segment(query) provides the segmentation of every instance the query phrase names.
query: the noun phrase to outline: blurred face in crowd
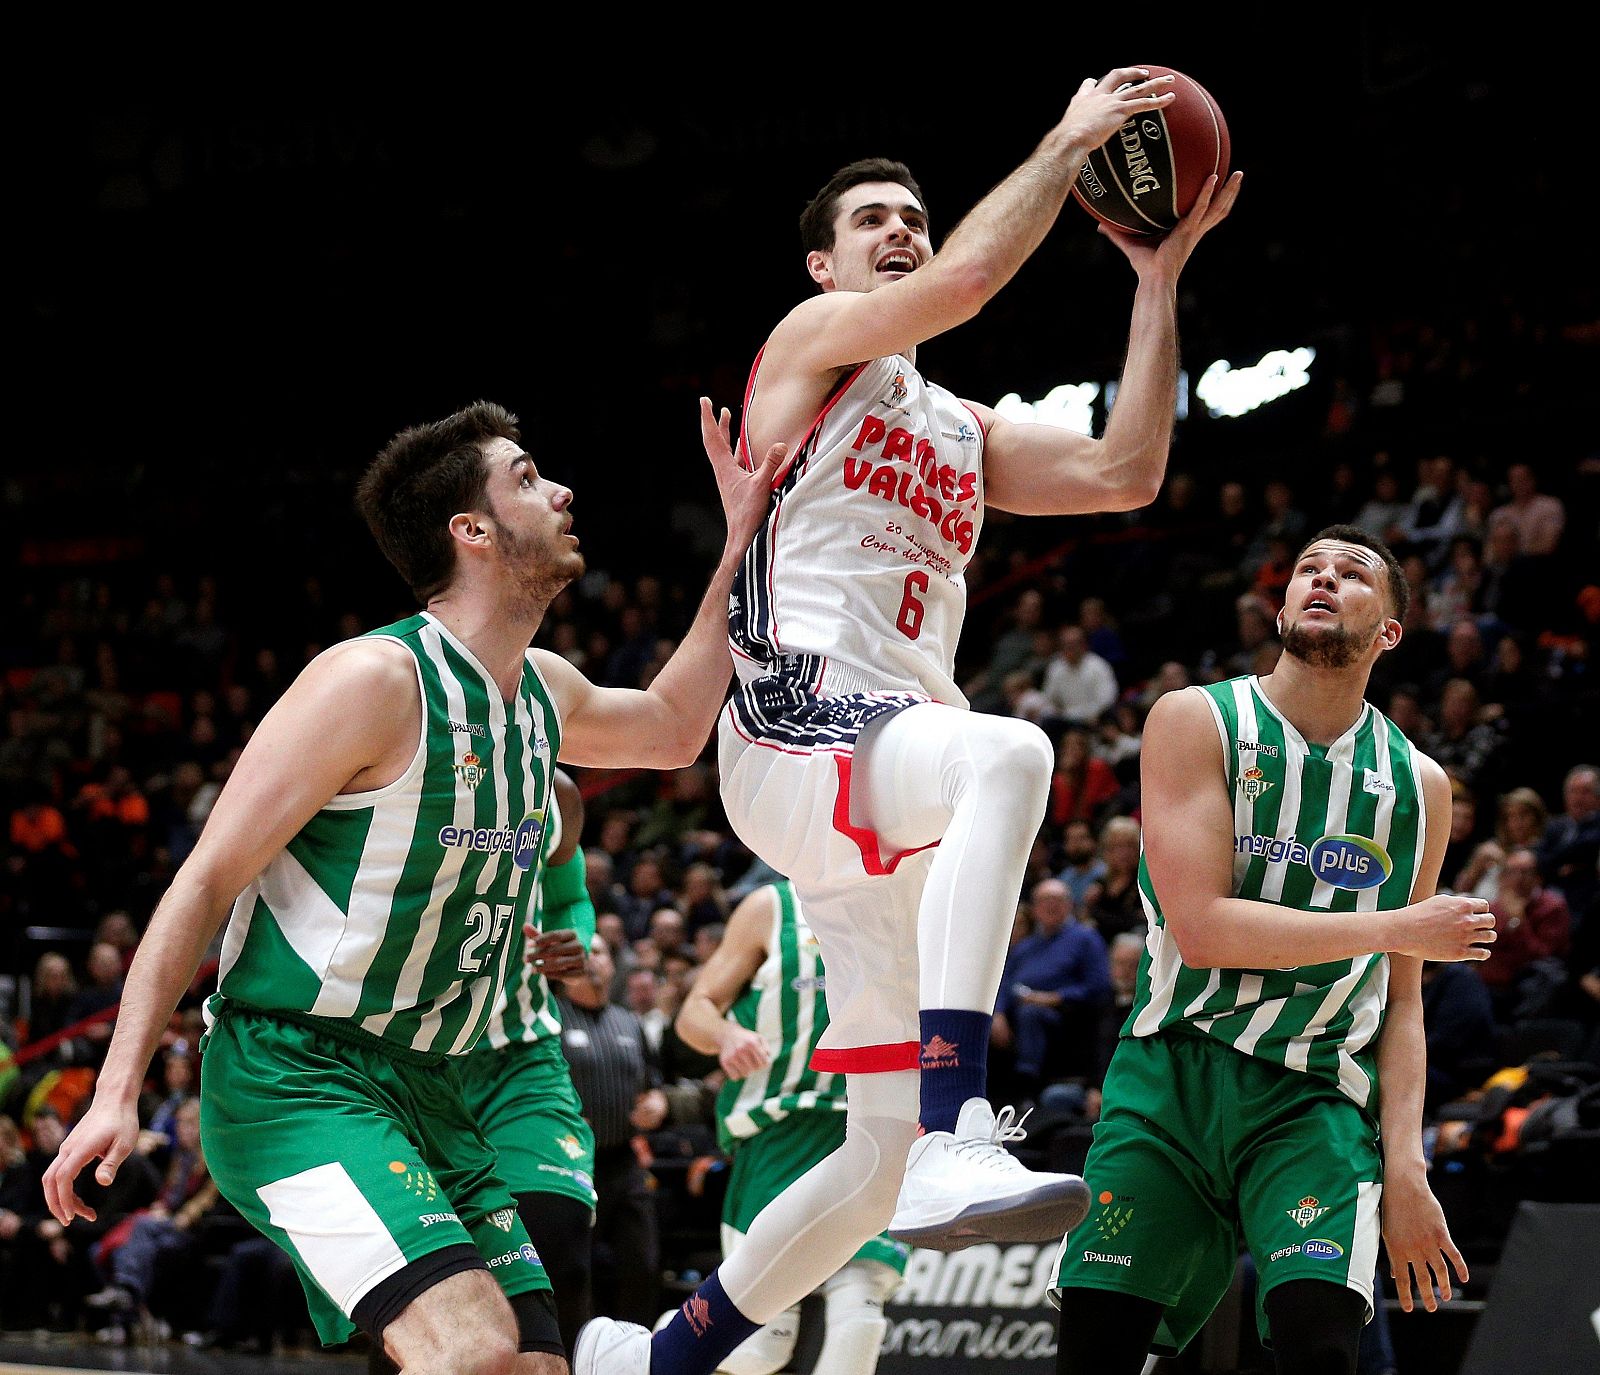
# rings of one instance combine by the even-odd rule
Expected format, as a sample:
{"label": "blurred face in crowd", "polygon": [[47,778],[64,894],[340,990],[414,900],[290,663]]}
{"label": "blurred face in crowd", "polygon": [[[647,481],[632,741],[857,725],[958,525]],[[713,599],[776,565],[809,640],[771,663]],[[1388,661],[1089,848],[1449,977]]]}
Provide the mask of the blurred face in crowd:
{"label": "blurred face in crowd", "polygon": [[1570,772],[1563,785],[1563,801],[1567,814],[1580,822],[1588,820],[1600,812],[1600,771],[1582,768]]}
{"label": "blurred face in crowd", "polygon": [[107,987],[114,984],[121,979],[124,971],[121,954],[117,947],[106,942],[99,942],[92,946],[88,957],[87,968],[91,980],[98,986]]}
{"label": "blurred face in crowd", "polygon": [[1068,824],[1064,835],[1063,846],[1067,859],[1074,864],[1083,864],[1092,859],[1095,852],[1095,843],[1092,828],[1087,821],[1075,821]]}
{"label": "blurred face in crowd", "polygon": [[1507,483],[1513,502],[1524,503],[1537,494],[1537,484],[1532,468],[1525,464],[1513,464],[1507,472]]}
{"label": "blurred face in crowd", "polygon": [[1542,838],[1546,820],[1542,808],[1528,799],[1514,794],[1506,799],[1503,815],[1505,838],[1516,845],[1536,846]]}
{"label": "blurred face in crowd", "polygon": [[1460,620],[1451,628],[1448,641],[1448,652],[1452,665],[1459,671],[1470,670],[1481,662],[1483,655],[1482,637],[1475,623],[1469,620]]}
{"label": "blurred face in crowd", "polygon": [[1446,684],[1441,701],[1440,718],[1443,729],[1453,735],[1461,735],[1474,724],[1478,708],[1478,694],[1470,683],[1460,679],[1455,679]]}
{"label": "blurred face in crowd", "polygon": [[37,963],[33,982],[34,996],[46,996],[52,998],[59,998],[71,992],[73,984],[71,966],[65,957],[57,953],[51,952],[40,957]]}
{"label": "blurred face in crowd", "polygon": [[1139,831],[1137,823],[1119,824],[1126,819],[1119,818],[1108,823],[1101,841],[1102,856],[1109,869],[1124,875],[1137,869],[1139,854]]}
{"label": "blurred face in crowd", "polygon": [[683,916],[673,908],[662,908],[655,912],[650,919],[650,939],[664,954],[680,950],[686,940],[686,926]]}
{"label": "blurred face in crowd", "polygon": [[184,1102],[177,1111],[175,1125],[178,1149],[191,1152],[199,1150],[201,1138],[201,1117],[199,1100],[193,1098]]}
{"label": "blurred face in crowd", "polygon": [[1063,772],[1071,772],[1081,769],[1087,762],[1089,755],[1088,738],[1086,733],[1080,730],[1068,730],[1062,737],[1058,750],[1057,769]]}
{"label": "blurred face in crowd", "polygon": [[1113,988],[1124,995],[1131,994],[1134,988],[1142,950],[1142,943],[1138,941],[1124,941],[1120,937],[1113,942],[1110,954],[1110,972]]}
{"label": "blurred face in crowd", "polygon": [[1533,896],[1540,886],[1536,855],[1531,849],[1519,848],[1507,856],[1500,880],[1503,887],[1509,888],[1511,892],[1525,899]]}
{"label": "blurred face in crowd", "polygon": [[626,938],[625,927],[621,917],[615,913],[602,913],[597,920],[597,933],[612,951],[621,950]]}
{"label": "blurred face in crowd", "polygon": [[1452,802],[1452,817],[1450,837],[1453,842],[1465,842],[1471,838],[1476,828],[1476,803],[1471,795],[1465,793],[1454,798]]}
{"label": "blurred face in crowd", "polygon": [[636,969],[628,975],[626,986],[626,997],[629,1008],[639,1015],[643,1015],[654,1007],[659,979],[653,971]]}
{"label": "blurred face in crowd", "polygon": [[1037,590],[1031,589],[1022,594],[1018,599],[1015,610],[1015,619],[1019,628],[1030,630],[1039,625],[1043,615],[1043,597]]}
{"label": "blurred face in crowd", "polygon": [[1071,914],[1071,896],[1065,885],[1056,880],[1047,880],[1034,886],[1031,896],[1031,904],[1033,917],[1040,933],[1049,936],[1056,934],[1066,923]]}
{"label": "blurred face in crowd", "polygon": [[636,862],[629,883],[630,890],[636,897],[651,898],[662,890],[662,876],[659,864],[654,859],[644,858]]}
{"label": "blurred face in crowd", "polygon": [[693,939],[693,952],[695,961],[703,965],[715,952],[720,945],[724,930],[721,924],[711,923],[697,929]]}
{"label": "blurred face in crowd", "polygon": [[1058,642],[1061,655],[1068,664],[1075,666],[1083,659],[1087,649],[1087,641],[1082,629],[1076,626],[1068,626],[1061,631]]}

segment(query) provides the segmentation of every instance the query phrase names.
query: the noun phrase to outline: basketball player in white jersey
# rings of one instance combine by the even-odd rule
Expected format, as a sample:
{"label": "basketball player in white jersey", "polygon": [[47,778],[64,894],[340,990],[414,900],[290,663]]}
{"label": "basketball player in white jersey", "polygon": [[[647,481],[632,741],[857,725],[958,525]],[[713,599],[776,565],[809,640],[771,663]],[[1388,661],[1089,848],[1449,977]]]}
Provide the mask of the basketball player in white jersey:
{"label": "basketball player in white jersey", "polygon": [[726,546],[694,624],[647,691],[598,688],[558,655],[528,648],[553,597],[585,567],[571,528],[573,491],[541,475],[521,444],[515,416],[482,401],[440,421],[398,434],[364,474],[358,500],[378,543],[426,609],[407,620],[329,648],[303,670],[254,733],[197,843],[156,910],[134,963],[94,1102],[44,1177],[46,1200],[60,1223],[94,1215],[73,1188],[80,1170],[98,1158],[97,1180],[107,1185],[138,1139],[137,1098],[160,1036],[214,933],[233,908],[202,1076],[203,1126],[212,1174],[230,1201],[295,1259],[319,1333],[330,1344],[365,1329],[403,1371],[488,1375],[559,1375],[567,1369],[546,1274],[449,1066],[481,1036],[504,978],[511,925],[528,919],[555,756],[576,765],[680,768],[697,758],[723,702],[730,668],[721,611],[743,552],[764,515],[777,456],[751,474],[735,465],[704,401],[701,416],[728,525]]}
{"label": "basketball player in white jersey", "polygon": [[1193,248],[1232,208],[1240,180],[1208,181],[1189,217],[1161,240],[1111,235],[1138,275],[1124,375],[1103,439],[1010,422],[925,380],[917,369],[916,346],[970,319],[1014,275],[1051,227],[1084,160],[1128,121],[1171,101],[1170,82],[1129,67],[1083,82],[1061,120],[1027,161],[974,208],[935,257],[924,198],[907,168],[881,159],[851,164],[824,186],[800,221],[808,271],[821,290],[779,323],[756,361],[744,405],[741,458],[781,440],[789,451],[730,605],[730,635],[741,686],[719,724],[722,791],[731,826],[761,859],[791,879],[824,951],[830,1024],[811,1063],[849,1077],[846,1143],[762,1211],[739,1248],[656,1335],[600,1318],[586,1326],[573,1356],[577,1375],[704,1375],[753,1330],[820,1285],[885,1225],[896,1240],[948,1250],[983,1241],[1054,1240],[1081,1216],[1089,1200],[1080,1178],[1029,1173],[1002,1145],[1022,1133],[986,1103],[984,1073],[990,1022],[1026,857],[1044,813],[1053,754],[1042,731],[1022,721],[970,714],[952,675],[968,566],[988,503],[1018,514],[1056,515],[1133,509],[1153,501],[1164,472],[1177,396],[1176,281]]}

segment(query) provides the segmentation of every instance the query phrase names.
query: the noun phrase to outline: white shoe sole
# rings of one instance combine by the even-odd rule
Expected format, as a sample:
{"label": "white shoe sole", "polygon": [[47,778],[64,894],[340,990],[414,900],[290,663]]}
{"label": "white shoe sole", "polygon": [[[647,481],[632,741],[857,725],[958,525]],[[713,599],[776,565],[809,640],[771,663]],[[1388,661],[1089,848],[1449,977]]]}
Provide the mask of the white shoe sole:
{"label": "white shoe sole", "polygon": [[891,1222],[888,1235],[894,1240],[925,1249],[952,1252],[985,1242],[1012,1243],[1058,1241],[1087,1215],[1090,1203],[1089,1189],[1083,1180],[1074,1177],[1001,1200],[983,1200],[969,1205],[947,1220],[904,1228]]}

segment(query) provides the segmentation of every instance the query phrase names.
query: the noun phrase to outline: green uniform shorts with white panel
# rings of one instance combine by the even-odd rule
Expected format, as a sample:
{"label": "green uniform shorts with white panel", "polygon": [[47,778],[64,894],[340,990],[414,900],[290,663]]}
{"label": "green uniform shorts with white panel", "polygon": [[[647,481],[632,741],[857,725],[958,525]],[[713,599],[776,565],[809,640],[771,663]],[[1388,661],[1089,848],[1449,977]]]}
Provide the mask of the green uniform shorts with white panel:
{"label": "green uniform shorts with white panel", "polygon": [[456,1068],[444,1055],[410,1052],[349,1031],[257,1012],[231,1001],[206,1038],[201,1092],[203,1144],[210,1171],[222,1193],[247,1220],[283,1247],[296,1263],[319,1336],[327,1345],[346,1341],[356,1331],[350,1315],[364,1295],[411,1262],[452,1245],[473,1245],[507,1296],[551,1287],[517,1212],[511,1194],[496,1172],[494,1152],[466,1109]]}
{"label": "green uniform shorts with white panel", "polygon": [[1089,1216],[1063,1240],[1058,1284],[1113,1290],[1153,1300],[1166,1308],[1153,1350],[1174,1355],[1194,1337],[1231,1284],[1240,1250],[1248,1247],[1257,1265],[1257,1327],[1266,1341],[1265,1296],[1285,1280],[1311,1279],[1332,1282],[1363,1294],[1370,1318],[1378,1243],[1382,1169],[1375,1122],[1333,1084],[1245,1055],[1205,1035],[1177,1029],[1120,1041],[1107,1077],[1104,1103],[1083,1173],[1093,1200]]}
{"label": "green uniform shorts with white panel", "polygon": [[535,1192],[566,1195],[594,1208],[597,1197],[593,1182],[595,1145],[592,1129],[585,1120],[558,1037],[510,1043],[502,1049],[478,1049],[458,1062],[466,1108],[497,1154],[497,1171],[514,1195]]}
{"label": "green uniform shorts with white panel", "polygon": [[[788,1187],[843,1143],[847,1120],[844,1112],[811,1110],[796,1113],[737,1144],[722,1214],[723,1227],[742,1235],[747,1233],[756,1216]],[[912,1248],[889,1238],[885,1232],[865,1242],[852,1259],[882,1262],[903,1276]]]}

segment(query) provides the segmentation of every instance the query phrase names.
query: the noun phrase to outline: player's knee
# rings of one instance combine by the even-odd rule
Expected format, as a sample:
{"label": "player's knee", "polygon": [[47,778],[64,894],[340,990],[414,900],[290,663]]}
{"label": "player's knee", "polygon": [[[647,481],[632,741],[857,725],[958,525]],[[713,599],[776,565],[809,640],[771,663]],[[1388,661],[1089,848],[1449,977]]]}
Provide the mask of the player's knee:
{"label": "player's knee", "polygon": [[514,1375],[519,1359],[519,1344],[515,1322],[508,1309],[502,1321],[486,1322],[475,1328],[451,1335],[442,1354],[444,1368],[465,1375]]}
{"label": "player's knee", "polygon": [[754,1333],[718,1364],[718,1375],[774,1375],[786,1369],[794,1350],[798,1335],[800,1311],[798,1306],[784,1311]]}
{"label": "player's knee", "polygon": [[893,1267],[880,1261],[857,1259],[846,1264],[820,1288],[827,1301],[830,1325],[836,1310],[841,1315],[848,1312],[880,1313],[883,1305],[900,1286],[903,1278]]}
{"label": "player's knee", "polygon": [[989,724],[991,738],[984,741],[978,767],[986,774],[1004,780],[1009,787],[1044,796],[1048,789],[1054,766],[1054,754],[1048,737],[1041,728],[1030,722],[1009,718],[992,718]]}

